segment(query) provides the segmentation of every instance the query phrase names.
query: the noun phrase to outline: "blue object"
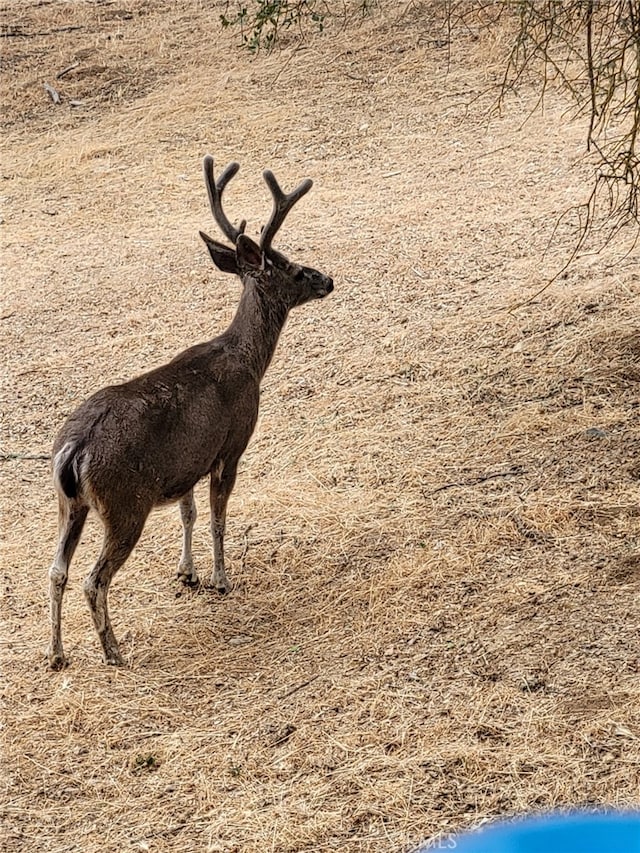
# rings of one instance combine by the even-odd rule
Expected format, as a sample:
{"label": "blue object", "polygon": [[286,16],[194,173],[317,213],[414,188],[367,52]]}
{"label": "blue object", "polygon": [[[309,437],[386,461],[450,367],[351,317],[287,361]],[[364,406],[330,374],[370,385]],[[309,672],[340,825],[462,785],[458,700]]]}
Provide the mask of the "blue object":
{"label": "blue object", "polygon": [[556,813],[487,825],[476,831],[463,835],[453,835],[442,838],[425,848],[421,848],[422,853],[432,850],[448,850],[457,853],[640,853],[640,812],[573,812],[561,814]]}

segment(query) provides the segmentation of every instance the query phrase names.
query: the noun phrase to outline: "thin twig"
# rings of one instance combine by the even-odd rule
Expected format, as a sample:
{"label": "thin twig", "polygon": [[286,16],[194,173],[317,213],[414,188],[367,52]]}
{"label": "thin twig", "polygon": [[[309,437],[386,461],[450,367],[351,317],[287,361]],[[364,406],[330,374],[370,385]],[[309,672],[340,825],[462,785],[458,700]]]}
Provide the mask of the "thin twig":
{"label": "thin twig", "polygon": [[240,556],[240,562],[243,569],[245,568],[245,559],[248,552],[249,545],[248,534],[255,526],[254,524],[249,524],[245,529],[242,534],[243,538],[243,549]]}
{"label": "thin twig", "polygon": [[290,696],[309,685],[315,681],[320,677],[320,674],[316,674],[309,679],[301,683],[300,683],[289,689],[286,692],[279,696],[280,701]]}
{"label": "thin twig", "polygon": [[497,472],[481,476],[465,481],[459,481],[446,484],[439,487],[429,493],[430,496],[442,491],[458,487],[475,486],[489,480],[493,479],[520,475],[527,472],[523,469],[516,466],[505,472]]}
{"label": "thin twig", "polygon": [[48,461],[50,459],[50,455],[46,454],[31,454],[9,453],[0,454],[0,462],[20,460],[44,460]]}
{"label": "thin twig", "polygon": [[274,78],[273,77],[272,85],[275,85],[278,81],[293,59],[296,54],[306,46],[303,45],[297,45],[283,64]]}
{"label": "thin twig", "polygon": [[76,68],[80,65],[80,62],[74,62],[66,67],[56,74],[56,79],[60,79],[68,73]]}
{"label": "thin twig", "polygon": [[17,37],[22,38],[41,37],[53,35],[60,33],[71,32],[80,30],[85,28],[82,26],[68,26],[56,28],[48,31],[44,31],[28,32],[24,31],[20,25],[13,27],[10,26],[7,30],[0,32],[0,38],[12,38]]}

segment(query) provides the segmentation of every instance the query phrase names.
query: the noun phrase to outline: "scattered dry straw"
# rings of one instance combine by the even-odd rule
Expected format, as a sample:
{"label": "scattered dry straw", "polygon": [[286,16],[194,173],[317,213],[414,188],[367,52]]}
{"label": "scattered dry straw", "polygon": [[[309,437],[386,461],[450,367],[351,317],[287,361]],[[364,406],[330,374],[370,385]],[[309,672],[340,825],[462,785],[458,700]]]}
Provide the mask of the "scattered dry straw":
{"label": "scattered dry straw", "polygon": [[[569,238],[540,259],[556,217],[583,192],[582,126],[567,121],[559,102],[519,127],[534,100],[528,93],[488,126],[481,104],[467,108],[495,74],[497,43],[464,44],[471,62],[459,63],[430,37],[427,22],[408,8],[311,42],[304,50],[248,60],[217,29],[210,4],[136,2],[118,17],[115,4],[5,4],[4,18],[32,34],[6,42],[3,247],[5,264],[3,436],[3,847],[8,851],[397,851],[493,816],[574,804],[637,805],[639,792],[640,438],[637,415],[640,362],[639,296],[635,259],[585,258],[536,303],[508,314],[562,264]],[[269,205],[259,171],[269,165],[287,187],[308,175],[317,183],[283,233],[283,249],[336,277],[333,297],[293,314],[264,385],[262,416],[230,506],[228,547],[236,589],[224,600],[207,590],[183,591],[170,580],[178,557],[178,510],[159,511],[111,591],[112,619],[131,667],[118,672],[103,667],[79,583],[99,548],[100,529],[90,524],[72,569],[62,622],[72,667],[55,675],[44,664],[47,629],[46,571],[55,542],[55,507],[46,463],[28,456],[46,453],[60,420],[92,389],[134,375],[224,327],[237,300],[237,283],[211,270],[195,234],[210,225],[199,163],[204,151],[244,166],[229,193],[230,210],[257,232]],[[204,577],[210,567],[205,488],[200,489],[195,551]],[[75,60],[90,74],[63,76],[59,109],[40,85]]]}

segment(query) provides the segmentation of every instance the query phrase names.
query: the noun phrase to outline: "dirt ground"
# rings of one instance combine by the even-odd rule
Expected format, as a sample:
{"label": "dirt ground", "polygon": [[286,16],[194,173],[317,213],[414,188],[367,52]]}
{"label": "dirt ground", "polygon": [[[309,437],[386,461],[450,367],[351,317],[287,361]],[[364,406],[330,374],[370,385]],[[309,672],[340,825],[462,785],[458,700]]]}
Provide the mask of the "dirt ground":
{"label": "dirt ground", "polygon": [[[585,156],[585,125],[555,93],[535,112],[536,90],[524,86],[493,116],[491,86],[500,78],[505,44],[500,33],[460,33],[450,46],[423,4],[383,4],[371,19],[330,22],[325,34],[254,59],[238,50],[238,35],[219,29],[220,2],[62,2],[30,1],[1,3],[3,353],[2,412],[2,848],[9,853],[139,851],[401,851],[495,817],[570,805],[636,806],[640,801],[640,279],[624,234],[608,252],[581,258],[551,287],[535,295],[566,260],[575,240],[568,218],[547,247],[559,216],[588,194],[591,166]],[[173,579],[181,545],[178,507],[157,511],[110,592],[112,618],[129,666],[118,670],[103,665],[81,586],[101,543],[99,523],[90,521],[72,567],[62,625],[70,666],[60,673],[48,670],[48,570],[56,543],[56,504],[47,460],[54,435],[68,413],[96,388],[128,378],[223,330],[238,303],[239,283],[212,268],[197,229],[214,232],[201,173],[202,156],[209,151],[220,166],[236,158],[243,166],[228,191],[227,210],[256,235],[271,205],[260,172],[271,167],[287,190],[308,176],[315,182],[278,237],[281,250],[334,276],[335,293],[292,314],[263,387],[261,418],[230,503],[227,548],[234,591],[224,599],[208,589],[185,590]],[[200,484],[194,551],[205,578],[211,564],[205,484]]]}

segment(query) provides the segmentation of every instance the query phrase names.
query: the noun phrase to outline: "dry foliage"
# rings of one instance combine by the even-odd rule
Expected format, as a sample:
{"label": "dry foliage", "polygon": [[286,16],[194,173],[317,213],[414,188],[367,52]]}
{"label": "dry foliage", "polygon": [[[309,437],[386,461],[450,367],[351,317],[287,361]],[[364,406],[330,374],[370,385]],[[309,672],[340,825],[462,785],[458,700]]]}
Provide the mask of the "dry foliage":
{"label": "dry foliage", "polygon": [[[3,731],[2,846],[11,853],[136,851],[397,851],[498,815],[576,804],[638,804],[640,756],[640,430],[638,423],[640,336],[637,258],[585,257],[539,299],[518,309],[563,262],[560,242],[541,260],[555,222],[582,184],[584,125],[569,120],[553,98],[543,116],[531,114],[535,93],[523,93],[504,116],[486,124],[481,93],[499,76],[501,45],[487,36],[449,53],[408,6],[253,62],[216,30],[217,4],[132,0],[128,3],[5,2],[2,61],[3,310],[2,605]],[[179,553],[178,508],[158,512],[111,590],[113,621],[131,667],[116,671],[103,666],[80,583],[99,547],[100,530],[90,523],[72,568],[63,621],[71,667],[60,674],[47,670],[47,571],[55,545],[55,501],[43,455],[66,413],[98,386],[125,379],[225,327],[237,300],[237,283],[211,269],[196,229],[211,226],[199,162],[206,151],[244,167],[229,192],[228,210],[256,233],[270,205],[259,171],[270,165],[286,187],[313,176],[315,188],[290,218],[280,245],[292,256],[334,274],[336,293],[293,314],[265,383],[261,419],[230,504],[228,550],[236,588],[228,598],[178,589],[172,579]],[[194,546],[201,567],[210,564],[204,488]],[[42,83],[58,90],[62,103],[53,104]]]}
{"label": "dry foliage", "polygon": [[[602,245],[615,238],[620,229],[640,228],[640,7],[629,0],[614,0],[602,3],[591,0],[571,0],[562,4],[549,0],[529,0],[520,4],[502,3],[503,10],[515,11],[518,19],[517,32],[507,65],[502,88],[503,92],[518,86],[521,80],[535,69],[539,74],[540,100],[543,104],[547,86],[559,86],[571,97],[579,111],[588,115],[587,146],[597,151],[595,172],[592,190],[586,201],[576,209],[581,219],[581,238],[575,251],[597,240]],[[479,3],[480,8],[495,11],[495,4]]]}

